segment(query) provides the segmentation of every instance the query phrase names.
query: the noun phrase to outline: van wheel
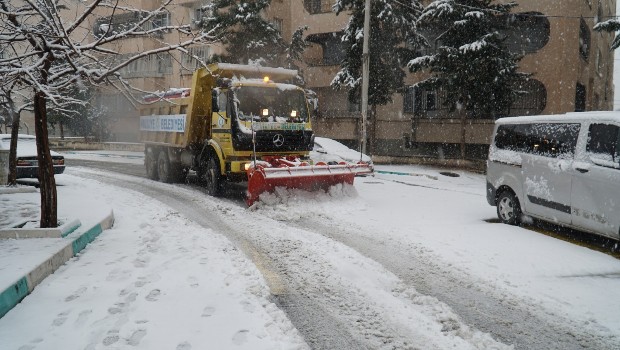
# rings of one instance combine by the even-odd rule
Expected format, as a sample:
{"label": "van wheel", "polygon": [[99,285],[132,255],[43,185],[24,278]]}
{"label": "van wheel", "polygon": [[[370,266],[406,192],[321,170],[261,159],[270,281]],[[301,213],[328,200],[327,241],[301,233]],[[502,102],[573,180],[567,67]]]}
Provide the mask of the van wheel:
{"label": "van wheel", "polygon": [[221,174],[218,160],[216,156],[208,158],[206,165],[205,173],[204,177],[206,181],[206,189],[208,194],[216,197],[221,196],[222,192],[222,178]]}
{"label": "van wheel", "polygon": [[158,180],[158,162],[156,156],[156,152],[153,150],[147,150],[145,156],[145,160],[146,174],[149,179],[154,180]]}
{"label": "van wheel", "polygon": [[159,178],[161,182],[169,183],[173,183],[173,176],[171,167],[169,159],[166,150],[163,150],[159,153],[157,166]]}
{"label": "van wheel", "polygon": [[511,225],[519,225],[521,221],[521,217],[522,213],[519,201],[515,195],[510,191],[507,190],[500,193],[497,203],[497,213],[498,217],[503,223]]}

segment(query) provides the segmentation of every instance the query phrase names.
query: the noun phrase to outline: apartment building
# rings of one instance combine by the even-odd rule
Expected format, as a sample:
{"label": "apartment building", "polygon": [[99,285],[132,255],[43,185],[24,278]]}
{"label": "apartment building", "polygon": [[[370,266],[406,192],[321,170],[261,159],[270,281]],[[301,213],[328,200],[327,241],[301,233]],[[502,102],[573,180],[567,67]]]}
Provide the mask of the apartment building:
{"label": "apartment building", "polygon": [[[575,111],[611,110],[613,106],[613,52],[608,51],[614,34],[593,32],[592,28],[598,21],[615,15],[616,0],[518,0],[511,21],[515,29],[507,35],[510,48],[524,56],[520,63],[521,71],[534,74],[526,88],[529,92],[513,105],[506,115],[558,114]],[[361,127],[361,113],[359,103],[349,103],[346,91],[334,91],[330,86],[344,53],[339,36],[349,19],[345,13],[337,15],[331,11],[335,0],[273,0],[265,16],[281,30],[283,37],[289,38],[298,26],[307,26],[306,39],[312,44],[305,52],[302,68],[308,87],[316,92],[319,98],[319,108],[313,122],[317,135],[333,138],[354,147],[358,144]],[[378,107],[376,118],[372,120],[368,132],[373,141],[372,155],[394,159],[418,157],[445,158],[459,157],[459,146],[462,136],[462,123],[444,107],[441,91],[424,91],[411,87],[423,77],[409,73],[405,82],[410,86],[393,97],[393,103]],[[164,91],[171,88],[191,85],[191,74],[200,63],[193,56],[208,60],[212,54],[221,52],[222,48],[216,45],[206,46],[191,47],[192,56],[174,52],[144,59],[127,66],[121,73],[135,86],[147,91]],[[135,107],[116,91],[106,91],[99,104],[106,107],[115,141],[138,141],[138,114]],[[467,120],[465,134],[469,158],[485,158],[493,123],[498,116],[473,116]],[[151,26],[165,26],[169,24],[188,23],[193,25],[205,15],[203,7],[210,0],[175,0],[170,12],[162,15],[152,21]],[[158,47],[162,41],[174,42],[176,34],[167,33],[158,38],[130,38],[123,41],[118,49],[126,55]],[[109,22],[109,14],[102,13],[100,19],[92,24],[92,36],[105,35],[108,29],[101,26]],[[112,25],[122,26],[138,19],[116,14]],[[149,11],[157,7],[158,1],[140,0],[133,4]]]}
{"label": "apartment building", "polygon": [[[525,88],[529,93],[520,98],[505,115],[513,116],[543,114],[558,114],[575,111],[608,110],[613,109],[613,52],[608,51],[614,34],[593,32],[592,27],[599,21],[616,15],[616,0],[519,0],[510,21],[514,28],[507,36],[508,47],[524,56],[520,63],[521,71],[534,74]],[[356,145],[360,132],[360,105],[348,103],[345,91],[334,91],[328,86],[339,68],[338,64],[343,54],[338,36],[348,19],[344,14],[337,16],[330,10],[335,0],[306,0],[290,2],[290,21],[284,21],[284,33],[290,33],[289,25],[309,25],[308,38],[313,44],[306,54],[304,68],[309,87],[318,93],[320,105],[314,127],[318,134],[340,140],[352,146]],[[393,96],[393,103],[378,108],[376,119],[370,123],[369,135],[374,141],[373,156],[384,156],[395,160],[402,157],[458,158],[462,132],[461,121],[448,111],[442,103],[442,91],[424,91],[410,87],[404,93]],[[473,116],[467,120],[465,134],[468,158],[479,159],[485,158],[494,121],[498,116]],[[408,74],[406,83],[412,85],[421,79],[422,75]]]}

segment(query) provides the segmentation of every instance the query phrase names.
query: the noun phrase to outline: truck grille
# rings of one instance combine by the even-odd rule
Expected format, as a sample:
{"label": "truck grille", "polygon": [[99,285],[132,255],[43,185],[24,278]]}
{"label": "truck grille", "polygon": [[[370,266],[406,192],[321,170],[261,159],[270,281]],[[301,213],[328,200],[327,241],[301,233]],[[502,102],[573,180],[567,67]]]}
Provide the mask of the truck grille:
{"label": "truck grille", "polygon": [[[295,131],[272,130],[268,131],[256,131],[256,152],[293,152],[310,151],[312,147],[311,143],[312,131]],[[251,135],[239,133],[233,136],[233,145],[236,151],[252,151],[252,140]]]}

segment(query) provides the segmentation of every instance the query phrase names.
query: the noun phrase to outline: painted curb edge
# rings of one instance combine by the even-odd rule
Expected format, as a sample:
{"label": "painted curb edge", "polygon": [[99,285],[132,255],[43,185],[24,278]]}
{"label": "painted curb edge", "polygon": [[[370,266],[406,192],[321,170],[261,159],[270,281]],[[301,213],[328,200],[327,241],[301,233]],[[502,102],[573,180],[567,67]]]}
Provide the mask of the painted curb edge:
{"label": "painted curb edge", "polygon": [[51,257],[35,268],[25,276],[19,279],[13,284],[0,293],[0,318],[1,318],[33,291],[36,286],[41,283],[44,279],[55,271],[62,265],[75,256],[97,237],[104,230],[111,228],[114,223],[114,215],[112,210],[102,221],[80,235],[80,236],[69,242],[61,249]]}

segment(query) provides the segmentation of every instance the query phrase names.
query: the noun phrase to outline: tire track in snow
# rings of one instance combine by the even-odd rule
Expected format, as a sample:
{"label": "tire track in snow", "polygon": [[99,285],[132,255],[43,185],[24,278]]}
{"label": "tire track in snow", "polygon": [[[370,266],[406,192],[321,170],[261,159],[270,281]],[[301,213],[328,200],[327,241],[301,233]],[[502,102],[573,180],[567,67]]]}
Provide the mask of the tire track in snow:
{"label": "tire track in snow", "polygon": [[436,263],[437,257],[432,256],[422,247],[387,239],[382,234],[360,235],[365,230],[361,227],[326,225],[326,218],[318,219],[306,218],[297,222],[291,222],[292,226],[312,230],[325,236],[343,243],[382,265],[397,276],[406,284],[414,288],[420,293],[436,298],[450,306],[466,323],[491,334],[501,342],[514,345],[515,349],[577,350],[582,349],[612,350],[618,348],[617,340],[610,339],[592,334],[583,329],[581,324],[543,310],[540,306],[518,298],[466,275],[455,267],[448,269]]}
{"label": "tire track in snow", "polygon": [[[201,226],[210,228],[226,236],[261,268],[272,288],[274,302],[280,306],[313,349],[442,349],[446,348],[473,349],[504,349],[503,345],[495,342],[487,335],[471,330],[459,321],[457,316],[442,304],[402,287],[397,278],[383,269],[379,264],[364,257],[347,246],[309,230],[296,228],[292,225],[264,217],[261,213],[248,211],[242,203],[197,196],[196,187],[180,185],[168,185],[141,179],[84,171],[81,175],[119,186],[136,190],[166,204]],[[344,264],[348,269],[343,276],[340,264]],[[259,226],[251,226],[252,222],[259,222]],[[277,278],[269,277],[272,272]],[[369,288],[366,283],[374,285]]]}

